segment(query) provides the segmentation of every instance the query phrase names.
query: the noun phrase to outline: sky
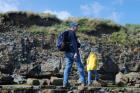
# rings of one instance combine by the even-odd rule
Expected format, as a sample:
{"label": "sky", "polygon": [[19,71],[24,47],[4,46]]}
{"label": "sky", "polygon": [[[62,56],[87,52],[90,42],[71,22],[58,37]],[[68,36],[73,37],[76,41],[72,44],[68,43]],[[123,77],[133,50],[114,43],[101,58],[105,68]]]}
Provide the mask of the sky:
{"label": "sky", "polygon": [[140,0],[0,0],[0,13],[4,13],[10,11],[31,11],[37,13],[50,13],[55,14],[58,18],[62,19],[66,19],[69,17],[86,17],[93,18],[106,19],[110,19],[120,24],[140,24],[140,11],[139,13],[140,5]]}

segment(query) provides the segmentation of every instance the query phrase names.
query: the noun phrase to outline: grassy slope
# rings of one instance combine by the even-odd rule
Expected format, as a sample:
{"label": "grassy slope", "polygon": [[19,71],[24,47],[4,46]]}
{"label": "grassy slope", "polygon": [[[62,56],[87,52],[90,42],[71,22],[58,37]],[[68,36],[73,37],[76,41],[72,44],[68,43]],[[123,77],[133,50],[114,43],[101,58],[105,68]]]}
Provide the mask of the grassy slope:
{"label": "grassy slope", "polygon": [[[128,25],[124,26],[124,27],[114,23],[114,22],[107,20],[102,20],[90,19],[84,18],[80,18],[76,20],[80,25],[79,32],[78,30],[78,35],[81,41],[82,40],[86,40],[92,42],[90,43],[94,43],[100,38],[105,43],[116,43],[124,45],[128,45],[137,44],[140,42],[140,40],[139,40],[137,35],[140,33],[140,25]],[[63,31],[67,29],[68,29],[68,23],[72,20],[66,20],[61,23],[62,24],[58,24],[51,26],[47,27],[33,26],[28,29],[28,31],[35,33],[39,32],[43,32],[47,35],[52,33],[56,34],[57,37],[58,33]],[[100,25],[105,25],[111,28],[107,28],[109,29],[113,32],[106,35],[108,36],[103,37],[102,34],[103,33],[104,35],[105,28],[101,26],[101,27],[100,31],[102,31],[100,37],[91,33],[92,34],[86,34],[92,31],[96,33],[97,30],[98,32],[98,29],[96,28],[100,27]],[[116,27],[120,28],[118,29],[120,30],[116,30]]]}
{"label": "grassy slope", "polygon": [[[50,18],[50,22],[55,22],[55,20],[60,20],[60,24],[59,22],[50,26],[49,26],[31,25],[31,26],[27,28],[27,31],[34,33],[43,32],[47,35],[53,33],[57,36],[59,32],[61,32],[67,29],[68,27],[69,22],[73,21],[77,21],[80,25],[79,32],[78,30],[78,35],[81,41],[82,40],[86,40],[92,42],[90,43],[94,43],[98,40],[100,40],[105,43],[118,43],[124,45],[126,45],[139,44],[140,40],[139,41],[140,33],[140,24],[128,24],[124,26],[122,26],[110,20],[100,19],[81,18],[70,18],[66,20],[63,20],[63,21],[57,18],[56,17],[56,16],[49,14],[37,14],[30,12],[24,12],[20,11],[22,12],[15,12],[10,14],[26,15],[27,18],[25,19],[31,22],[31,18],[37,18],[35,17],[42,19],[40,20]],[[8,17],[10,13],[6,13],[4,14],[0,14],[0,21],[1,23],[4,18],[4,17]],[[107,36],[103,37],[104,33],[105,35],[107,32]],[[22,20],[18,21],[21,22],[24,20]],[[32,21],[35,22],[37,21]],[[20,24],[22,23],[18,23]],[[35,24],[34,22],[33,24]]]}

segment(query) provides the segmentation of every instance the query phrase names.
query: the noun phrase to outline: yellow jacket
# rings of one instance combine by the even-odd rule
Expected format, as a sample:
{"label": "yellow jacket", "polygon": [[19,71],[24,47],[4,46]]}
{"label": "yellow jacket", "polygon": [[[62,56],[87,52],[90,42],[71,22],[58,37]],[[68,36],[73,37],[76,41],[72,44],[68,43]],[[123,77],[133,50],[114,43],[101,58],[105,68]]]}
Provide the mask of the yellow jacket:
{"label": "yellow jacket", "polygon": [[98,65],[97,58],[96,54],[94,52],[90,52],[90,55],[88,56],[87,63],[87,71],[92,70],[96,70]]}

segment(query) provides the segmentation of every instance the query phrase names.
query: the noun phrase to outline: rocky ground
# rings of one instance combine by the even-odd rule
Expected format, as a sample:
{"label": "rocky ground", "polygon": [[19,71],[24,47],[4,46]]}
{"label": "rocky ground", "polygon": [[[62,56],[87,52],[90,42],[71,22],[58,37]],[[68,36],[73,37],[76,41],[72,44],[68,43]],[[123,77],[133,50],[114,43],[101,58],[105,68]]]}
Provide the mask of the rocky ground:
{"label": "rocky ground", "polygon": [[[49,43],[51,39],[47,40],[46,40],[45,44],[41,42],[44,41],[37,38],[37,39],[39,43],[37,45],[34,40],[28,36],[24,37],[17,31],[18,32],[14,35],[8,32],[6,33],[1,33],[0,51],[1,49],[0,56],[1,63],[0,68],[1,73],[0,77],[1,91],[3,93],[10,93],[8,92],[15,93],[40,93],[38,92],[47,93],[93,93],[91,92],[104,93],[137,93],[139,92],[140,84],[140,73],[139,56],[136,52],[136,55],[133,55],[132,50],[128,51],[120,50],[122,46],[116,45],[102,45],[101,47],[97,46],[92,47],[89,42],[81,42],[82,45],[81,50],[84,65],[85,63],[84,59],[85,59],[91,47],[97,49],[98,55],[100,62],[99,68],[98,71],[100,75],[100,80],[97,82],[93,82],[92,86],[80,86],[78,82],[78,75],[77,70],[75,64],[73,65],[73,69],[70,78],[71,87],[67,89],[66,90],[63,86],[62,88],[63,82],[63,73],[64,65],[63,53],[59,52],[56,52],[56,49],[54,45],[51,46]],[[127,67],[126,72],[119,72],[123,67]],[[135,58],[134,59],[130,59],[130,58],[132,54]],[[22,39],[26,40],[24,41],[26,45],[24,45]],[[19,34],[18,36],[17,38],[17,34]]]}

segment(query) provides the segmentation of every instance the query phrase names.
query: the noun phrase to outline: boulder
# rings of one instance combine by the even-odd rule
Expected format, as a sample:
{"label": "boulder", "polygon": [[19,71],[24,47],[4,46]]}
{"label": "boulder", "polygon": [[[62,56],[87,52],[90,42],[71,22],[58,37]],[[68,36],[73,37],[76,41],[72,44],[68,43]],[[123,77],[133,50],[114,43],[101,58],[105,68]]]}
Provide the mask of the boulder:
{"label": "boulder", "polygon": [[118,65],[115,63],[109,58],[108,58],[104,61],[103,62],[103,66],[100,68],[101,72],[106,73],[110,73],[114,74],[118,73],[119,69]]}
{"label": "boulder", "polygon": [[119,72],[120,73],[116,74],[115,83],[120,86],[121,86],[128,83],[128,77],[126,77],[123,73]]}
{"label": "boulder", "polygon": [[30,78],[27,79],[27,84],[30,85],[40,85],[40,83],[38,79]]}
{"label": "boulder", "polygon": [[51,77],[51,79],[50,80],[52,85],[60,86],[63,85],[63,78]]}

